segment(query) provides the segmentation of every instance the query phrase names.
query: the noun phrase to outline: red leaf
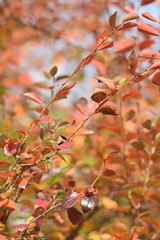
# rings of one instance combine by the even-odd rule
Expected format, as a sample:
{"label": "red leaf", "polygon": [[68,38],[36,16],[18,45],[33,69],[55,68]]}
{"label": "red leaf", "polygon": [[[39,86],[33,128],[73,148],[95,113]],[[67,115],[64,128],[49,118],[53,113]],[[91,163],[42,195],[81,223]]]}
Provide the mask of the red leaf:
{"label": "red leaf", "polygon": [[115,156],[120,152],[116,151],[115,152],[111,152],[107,157],[107,158],[104,159],[104,163],[106,163],[106,161],[109,161],[107,160]]}
{"label": "red leaf", "polygon": [[21,94],[21,95],[30,100],[34,101],[39,104],[42,105],[43,103],[41,98],[35,93],[25,93]]}
{"label": "red leaf", "polygon": [[97,49],[97,51],[103,50],[104,49],[113,47],[114,43],[114,39],[113,39],[109,37],[108,39],[101,44],[100,44],[102,41],[104,40],[100,40],[98,43],[99,46],[99,43],[100,45]]}
{"label": "red leaf", "polygon": [[146,12],[142,13],[142,15],[143,17],[155,22],[157,22],[159,21],[155,18],[149,13],[147,12]]}
{"label": "red leaf", "polygon": [[53,123],[52,119],[48,116],[45,116],[41,118],[38,120],[49,123]]}
{"label": "red leaf", "polygon": [[34,205],[35,208],[39,208],[40,207],[44,209],[45,210],[47,210],[50,204],[49,202],[43,201],[43,200],[39,198],[39,200],[38,198]]}
{"label": "red leaf", "polygon": [[[48,115],[49,113],[49,111],[47,107],[43,113],[43,115]],[[43,110],[43,108],[39,108],[41,109],[37,109],[36,112],[41,113]]]}
{"label": "red leaf", "polygon": [[75,225],[83,221],[83,217],[82,213],[81,213],[77,210],[74,208],[71,208],[67,209],[67,211],[68,217],[72,224]]}
{"label": "red leaf", "polygon": [[105,163],[105,168],[102,172],[102,176],[114,176],[115,174],[115,167],[108,163]]}
{"label": "red leaf", "polygon": [[47,202],[51,202],[52,199],[51,198],[47,193],[41,190],[41,191],[38,192],[37,196],[42,200]]}
{"label": "red leaf", "polygon": [[61,96],[61,95],[66,93],[75,86],[77,82],[73,82],[75,83],[72,83],[66,86],[61,89],[58,95],[58,97]]}
{"label": "red leaf", "polygon": [[134,48],[135,44],[131,39],[129,39],[121,38],[117,43],[116,48],[115,46],[115,51],[118,52],[124,52],[122,53],[129,51],[133,48]]}
{"label": "red leaf", "polygon": [[71,208],[81,199],[81,195],[80,194],[76,192],[73,192],[64,197],[62,201],[61,208],[62,210],[66,209]]}
{"label": "red leaf", "polygon": [[81,203],[81,207],[84,213],[88,212],[89,211],[97,206],[99,201],[98,197],[93,194],[92,195],[87,197],[87,196],[82,197],[81,200],[80,205]]}
{"label": "red leaf", "polygon": [[103,39],[106,35],[106,29],[105,31],[100,34],[100,35],[93,37],[94,38],[99,39]]}
{"label": "red leaf", "polygon": [[23,232],[27,229],[27,225],[25,224],[18,224],[13,226],[16,228],[17,228],[18,231]]}
{"label": "red leaf", "polygon": [[160,59],[160,53],[155,51],[145,51],[141,53],[140,52],[139,57],[145,58],[149,58]]}
{"label": "red leaf", "polygon": [[134,74],[136,69],[138,65],[138,59],[136,54],[134,50],[132,50],[131,54],[129,56],[129,71],[133,74]]}
{"label": "red leaf", "polygon": [[97,54],[98,53],[93,53],[95,54],[92,54],[88,56],[84,59],[83,59],[77,68],[75,73],[76,73],[80,70],[87,66],[93,59]]}
{"label": "red leaf", "polygon": [[155,1],[156,0],[141,0],[141,6],[148,4],[149,4]]}
{"label": "red leaf", "polygon": [[155,41],[153,40],[144,40],[146,41],[142,41],[139,45],[139,48],[140,50],[144,50],[146,48],[150,48],[153,43],[154,45]]}
{"label": "red leaf", "polygon": [[11,163],[6,160],[0,160],[0,166],[4,165],[5,164],[10,165]]}
{"label": "red leaf", "polygon": [[16,153],[18,149],[18,145],[16,141],[15,142],[7,143],[4,147],[4,156],[6,156]]}
{"label": "red leaf", "polygon": [[117,15],[117,10],[115,13],[114,11],[114,15],[113,13],[109,18],[109,23],[111,27],[115,27]]}
{"label": "red leaf", "polygon": [[155,74],[154,75],[152,79],[152,83],[157,84],[155,85],[160,85],[160,72],[158,72]]}
{"label": "red leaf", "polygon": [[24,166],[31,165],[34,163],[35,159],[33,158],[27,158],[25,159],[21,159],[20,161],[20,165]]}
{"label": "red leaf", "polygon": [[10,199],[9,199],[6,205],[5,204],[6,209],[10,212],[14,211],[17,207],[17,206],[16,202]]}
{"label": "red leaf", "polygon": [[93,192],[97,191],[95,189],[95,187],[91,186],[88,187],[85,187],[83,190],[84,195],[88,197],[91,196],[93,196]]}
{"label": "red leaf", "polygon": [[140,98],[141,98],[142,95],[140,91],[139,90],[135,90],[131,89],[126,91],[125,91],[122,96],[123,101],[129,98],[137,98],[135,99]]}
{"label": "red leaf", "polygon": [[117,29],[118,31],[130,28],[138,26],[136,23],[132,22],[127,22],[129,23],[124,23],[120,25]]}
{"label": "red leaf", "polygon": [[158,31],[159,30],[157,30],[149,25],[147,24],[142,24],[137,27],[138,31],[139,31],[143,33],[152,35],[157,36],[159,36],[160,35]]}
{"label": "red leaf", "polygon": [[160,61],[158,61],[154,63],[150,66],[151,67],[148,69],[152,70],[150,69],[156,69],[160,68]]}
{"label": "red leaf", "polygon": [[56,148],[57,149],[61,150],[62,149],[66,149],[71,150],[73,146],[73,143],[71,142],[65,142],[63,143],[58,145]]}

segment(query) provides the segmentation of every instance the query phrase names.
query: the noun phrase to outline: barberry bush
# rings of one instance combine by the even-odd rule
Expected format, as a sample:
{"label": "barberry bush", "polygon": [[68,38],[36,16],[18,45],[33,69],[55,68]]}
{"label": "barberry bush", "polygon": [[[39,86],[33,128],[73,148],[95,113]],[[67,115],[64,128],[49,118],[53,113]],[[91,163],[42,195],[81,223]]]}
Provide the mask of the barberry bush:
{"label": "barberry bush", "polygon": [[68,239],[83,240],[117,240],[160,239],[160,221],[159,217],[160,205],[160,111],[159,107],[160,89],[160,60],[159,43],[160,29],[157,9],[159,5],[158,1],[151,0],[131,1],[119,0],[83,1],[20,1],[2,0],[0,4],[1,31],[0,36],[1,63],[0,68],[0,106],[1,110],[0,147],[0,239],[4,240],[8,239],[31,240],[37,239],[60,240]]}

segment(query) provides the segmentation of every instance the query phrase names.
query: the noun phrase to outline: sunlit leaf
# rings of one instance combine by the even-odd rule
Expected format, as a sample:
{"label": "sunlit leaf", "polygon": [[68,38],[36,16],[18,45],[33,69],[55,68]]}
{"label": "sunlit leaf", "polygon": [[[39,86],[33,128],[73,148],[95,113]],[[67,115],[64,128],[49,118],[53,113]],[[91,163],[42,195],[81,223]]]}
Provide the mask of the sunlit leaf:
{"label": "sunlit leaf", "polygon": [[129,21],[132,20],[139,18],[137,14],[133,13],[130,13],[124,17],[123,18],[123,22]]}
{"label": "sunlit leaf", "polygon": [[87,196],[82,197],[80,202],[81,206],[82,209],[84,213],[88,212],[89,211],[97,206],[99,201],[98,197],[93,194],[92,195],[87,197]]}
{"label": "sunlit leaf", "polygon": [[29,92],[31,93],[26,93],[20,94],[23,96],[28,99],[33,101],[41,105],[43,104],[41,103],[43,103],[41,98],[35,93]]}
{"label": "sunlit leaf", "polygon": [[63,198],[61,206],[62,210],[71,208],[81,199],[81,195],[80,194],[76,192],[73,192],[69,194]]}

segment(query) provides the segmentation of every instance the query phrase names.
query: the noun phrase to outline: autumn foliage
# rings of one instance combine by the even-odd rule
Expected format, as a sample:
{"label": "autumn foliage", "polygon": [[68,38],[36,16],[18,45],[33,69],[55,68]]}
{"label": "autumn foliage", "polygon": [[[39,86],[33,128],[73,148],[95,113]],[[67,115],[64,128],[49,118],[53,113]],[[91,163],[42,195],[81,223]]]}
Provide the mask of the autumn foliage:
{"label": "autumn foliage", "polygon": [[157,10],[159,3],[153,0],[129,1],[122,0],[80,1],[76,0],[72,1],[47,0],[23,1],[1,0],[0,5],[0,49],[1,53],[0,64],[0,113],[0,240],[28,240],[40,239],[55,240],[99,240],[155,240],[160,239],[160,195],[160,110],[159,106],[160,94],[160,51],[159,46],[160,30]]}

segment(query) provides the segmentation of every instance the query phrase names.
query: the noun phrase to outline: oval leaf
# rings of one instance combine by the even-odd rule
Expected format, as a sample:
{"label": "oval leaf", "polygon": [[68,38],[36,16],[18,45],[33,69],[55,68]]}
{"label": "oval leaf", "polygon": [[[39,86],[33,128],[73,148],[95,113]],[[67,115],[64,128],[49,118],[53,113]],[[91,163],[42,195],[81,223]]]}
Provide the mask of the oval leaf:
{"label": "oval leaf", "polygon": [[149,25],[147,24],[142,24],[137,27],[138,31],[139,31],[143,33],[152,35],[157,36],[159,36],[160,35],[158,31],[159,30],[157,30]]}
{"label": "oval leaf", "polygon": [[21,95],[28,99],[33,101],[41,105],[43,104],[41,103],[43,103],[41,98],[35,93],[25,93],[21,94]]}
{"label": "oval leaf", "polygon": [[59,67],[55,66],[50,70],[50,74],[53,78],[55,76],[58,70],[58,68]]}
{"label": "oval leaf", "polygon": [[108,163],[105,163],[105,168],[102,172],[102,176],[114,176],[115,174],[115,167]]}
{"label": "oval leaf", "polygon": [[133,47],[134,49],[135,43],[130,39],[121,38],[117,43],[116,48],[115,46],[115,51],[118,52],[125,52],[130,51]]}
{"label": "oval leaf", "polygon": [[160,53],[155,51],[145,51],[141,53],[140,52],[139,57],[146,58],[151,58],[152,60],[152,58],[156,59],[160,59]]}
{"label": "oval leaf", "polygon": [[143,17],[155,22],[157,22],[159,21],[155,18],[149,13],[147,12],[146,12],[142,13],[142,15]]}
{"label": "oval leaf", "polygon": [[67,211],[68,217],[72,224],[75,225],[83,221],[83,217],[82,213],[80,213],[77,209],[73,208],[71,208],[67,209]]}
{"label": "oval leaf", "polygon": [[98,113],[100,113],[110,115],[119,115],[119,113],[116,105],[112,102],[108,102],[106,103],[101,107],[98,109]]}
{"label": "oval leaf", "polygon": [[81,203],[81,207],[84,213],[88,212],[89,211],[97,206],[99,201],[98,197],[93,194],[91,194],[93,195],[88,197],[86,196],[82,197],[81,200],[80,205]]}
{"label": "oval leaf", "polygon": [[76,192],[73,192],[64,197],[62,201],[61,208],[62,210],[71,208],[80,200],[81,196],[80,194]]}
{"label": "oval leaf", "polygon": [[120,25],[117,29],[118,31],[130,28],[138,26],[136,23],[132,22],[127,22],[129,23],[124,23]]}
{"label": "oval leaf", "polygon": [[109,18],[109,23],[111,27],[115,27],[117,15],[117,11],[115,11],[114,14],[112,14]]}
{"label": "oval leaf", "polygon": [[123,22],[129,21],[132,20],[139,18],[140,17],[136,14],[134,13],[130,13],[124,17],[123,18]]}

